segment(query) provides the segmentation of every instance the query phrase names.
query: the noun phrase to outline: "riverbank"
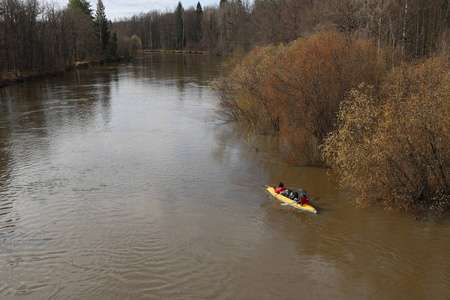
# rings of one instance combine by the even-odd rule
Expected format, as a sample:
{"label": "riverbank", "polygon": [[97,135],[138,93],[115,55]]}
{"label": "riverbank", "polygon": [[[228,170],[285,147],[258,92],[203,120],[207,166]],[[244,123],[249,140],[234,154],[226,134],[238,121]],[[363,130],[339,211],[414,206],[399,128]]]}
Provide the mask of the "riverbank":
{"label": "riverbank", "polygon": [[72,65],[68,66],[65,70],[49,72],[42,73],[34,72],[36,73],[20,74],[18,75],[11,71],[0,75],[0,88],[12,85],[17,84],[49,78],[60,76],[65,73],[73,71],[79,69],[86,69],[91,67],[103,65],[106,63],[115,63],[123,61],[126,59],[124,56],[120,56],[113,59],[106,60],[102,59],[89,61],[75,61]]}
{"label": "riverbank", "polygon": [[59,71],[57,72],[50,72],[43,74],[18,75],[15,75],[11,73],[13,72],[8,72],[7,74],[2,76],[0,79],[0,88],[1,88],[15,84],[23,83],[25,82],[39,80],[46,78],[54,77],[59,76],[64,73],[66,72],[64,71]]}

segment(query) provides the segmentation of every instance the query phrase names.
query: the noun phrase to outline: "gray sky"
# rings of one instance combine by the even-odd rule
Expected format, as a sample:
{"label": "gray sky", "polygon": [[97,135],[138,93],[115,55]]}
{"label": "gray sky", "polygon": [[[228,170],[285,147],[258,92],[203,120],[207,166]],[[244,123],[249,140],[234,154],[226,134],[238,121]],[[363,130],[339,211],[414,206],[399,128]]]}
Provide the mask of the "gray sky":
{"label": "gray sky", "polygon": [[[102,0],[106,11],[106,15],[108,19],[112,20],[123,17],[129,17],[133,15],[154,10],[158,10],[163,12],[170,11],[174,11],[179,1],[180,1],[185,9],[186,9],[192,6],[196,7],[198,0],[129,0]],[[203,8],[207,6],[218,5],[221,0],[199,0]],[[69,0],[48,0],[49,2],[53,2],[62,7],[66,6]],[[89,0],[91,7],[95,11],[98,0]]]}

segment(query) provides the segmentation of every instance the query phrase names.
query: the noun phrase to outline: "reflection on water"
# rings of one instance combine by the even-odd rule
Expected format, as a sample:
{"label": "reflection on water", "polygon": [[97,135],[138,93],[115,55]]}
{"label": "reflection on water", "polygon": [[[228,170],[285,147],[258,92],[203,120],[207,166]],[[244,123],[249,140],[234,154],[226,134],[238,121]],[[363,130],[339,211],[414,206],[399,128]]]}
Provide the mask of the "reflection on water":
{"label": "reflection on water", "polygon": [[[132,63],[107,66],[74,72],[62,77],[0,89],[0,298],[45,299],[128,299],[296,299],[300,296],[310,299],[444,299],[450,292],[449,224],[445,219],[421,224],[405,213],[387,213],[377,208],[356,209],[345,192],[337,190],[334,176],[319,168],[292,167],[281,163],[270,155],[271,144],[268,137],[255,137],[230,124],[215,122],[211,116],[218,98],[207,86],[210,79],[221,74],[221,58],[199,55],[153,54],[140,56]],[[265,184],[276,184],[280,181],[289,186],[307,189],[311,196],[321,199],[314,203],[319,213],[313,216],[281,205],[259,187]]]}

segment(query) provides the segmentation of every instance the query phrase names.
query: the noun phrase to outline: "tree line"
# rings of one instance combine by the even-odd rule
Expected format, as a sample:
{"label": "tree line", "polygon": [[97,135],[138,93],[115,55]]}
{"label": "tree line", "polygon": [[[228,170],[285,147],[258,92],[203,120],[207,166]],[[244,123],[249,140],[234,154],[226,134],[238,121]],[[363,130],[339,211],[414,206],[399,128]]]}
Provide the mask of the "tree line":
{"label": "tree line", "polygon": [[49,2],[40,2],[36,0],[0,0],[0,77],[10,73],[17,75],[52,72],[66,69],[76,61],[115,57],[116,54],[126,55],[140,48],[148,49],[205,50],[213,54],[247,53],[255,46],[286,44],[323,28],[335,30],[359,38],[371,39],[379,50],[387,46],[396,50],[390,52],[391,60],[422,57],[449,50],[449,14],[450,6],[448,0],[387,0],[383,1],[363,0],[218,0],[217,5],[203,8],[199,1],[195,7],[184,8],[180,1],[173,11],[150,11],[112,22],[106,18],[103,1],[97,0],[95,14],[88,0],[69,0],[67,7],[61,9]]}
{"label": "tree line", "polygon": [[123,40],[134,35],[141,39],[143,49],[171,49],[206,50],[215,54],[232,53],[238,49],[248,51],[255,45],[286,44],[315,31],[319,28],[332,29],[358,37],[371,39],[379,49],[389,46],[400,51],[391,53],[391,59],[397,59],[398,55],[414,58],[426,56],[449,49],[449,39],[450,5],[448,0],[386,0],[382,1],[364,0],[256,0],[252,1],[232,0],[218,0],[218,5],[203,8],[199,1],[196,7],[184,8],[181,1],[173,12],[152,11],[114,21],[113,28]]}
{"label": "tree line", "polygon": [[98,0],[95,15],[88,0],[69,0],[67,7],[61,9],[50,3],[41,3],[36,0],[1,0],[0,5],[0,78],[34,75],[63,71],[72,66],[76,61],[106,59],[115,57],[117,53],[117,38],[115,34],[111,35],[109,30],[110,22],[106,17],[105,10],[102,0]]}

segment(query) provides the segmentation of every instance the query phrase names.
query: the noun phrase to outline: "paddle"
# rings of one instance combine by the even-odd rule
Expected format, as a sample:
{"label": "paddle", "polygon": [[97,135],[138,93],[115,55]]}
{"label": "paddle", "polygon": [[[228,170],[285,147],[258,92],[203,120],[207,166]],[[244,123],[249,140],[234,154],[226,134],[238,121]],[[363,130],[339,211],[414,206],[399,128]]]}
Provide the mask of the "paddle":
{"label": "paddle", "polygon": [[311,201],[317,201],[321,199],[319,198],[314,198],[312,199],[308,197],[308,200]]}

